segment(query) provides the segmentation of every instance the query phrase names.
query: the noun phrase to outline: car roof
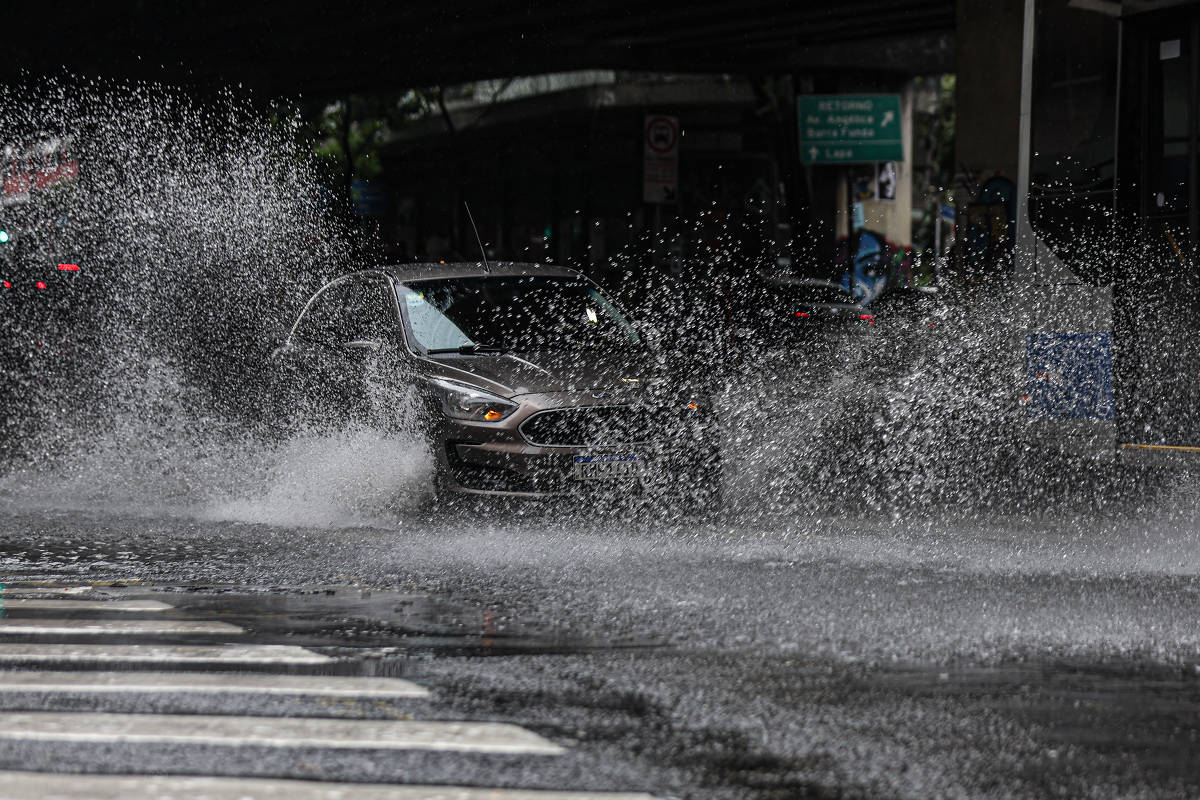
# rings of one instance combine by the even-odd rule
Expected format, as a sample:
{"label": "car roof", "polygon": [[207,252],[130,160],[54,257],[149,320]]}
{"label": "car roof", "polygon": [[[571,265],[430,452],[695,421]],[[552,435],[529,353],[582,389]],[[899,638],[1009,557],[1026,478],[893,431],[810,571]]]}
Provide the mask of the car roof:
{"label": "car roof", "polygon": [[581,277],[579,272],[569,268],[548,264],[520,262],[489,262],[487,269],[482,262],[439,263],[414,263],[384,266],[376,268],[402,283],[417,280],[461,277],[504,276],[530,276]]}

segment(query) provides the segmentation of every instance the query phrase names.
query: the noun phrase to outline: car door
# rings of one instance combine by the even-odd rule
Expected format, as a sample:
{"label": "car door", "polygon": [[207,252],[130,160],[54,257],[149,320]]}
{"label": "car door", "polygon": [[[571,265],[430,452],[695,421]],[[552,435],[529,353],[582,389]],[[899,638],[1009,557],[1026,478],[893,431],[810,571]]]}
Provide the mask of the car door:
{"label": "car door", "polygon": [[331,282],[310,300],[284,346],[276,354],[291,407],[309,424],[318,428],[343,427],[349,423],[367,421],[370,415],[373,377],[381,367],[381,361],[394,361],[400,334],[398,310],[389,281],[382,275],[372,273],[347,276]]}

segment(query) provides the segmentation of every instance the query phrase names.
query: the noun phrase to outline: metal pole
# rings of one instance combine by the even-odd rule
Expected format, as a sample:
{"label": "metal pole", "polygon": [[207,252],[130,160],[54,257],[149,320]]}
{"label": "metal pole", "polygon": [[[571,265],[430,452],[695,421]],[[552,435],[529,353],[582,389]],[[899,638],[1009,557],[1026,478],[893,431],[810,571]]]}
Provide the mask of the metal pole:
{"label": "metal pole", "polygon": [[1016,218],[1016,239],[1014,251],[1014,275],[1023,282],[1040,282],[1036,256],[1037,240],[1029,220],[1028,203],[1030,178],[1033,64],[1036,16],[1036,0],[1025,0],[1024,8],[1018,150],[1015,214]]}

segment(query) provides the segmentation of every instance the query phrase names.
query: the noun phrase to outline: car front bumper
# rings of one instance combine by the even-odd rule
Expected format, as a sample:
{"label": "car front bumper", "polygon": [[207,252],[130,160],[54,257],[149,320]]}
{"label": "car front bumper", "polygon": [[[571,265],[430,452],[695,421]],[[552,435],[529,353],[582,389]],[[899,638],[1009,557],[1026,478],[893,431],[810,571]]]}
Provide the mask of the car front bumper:
{"label": "car front bumper", "polygon": [[[548,411],[586,411],[629,406],[571,403],[569,398],[540,396],[532,402],[523,402],[520,411],[498,425],[443,419],[432,441],[438,462],[440,483],[449,493],[519,497],[557,497],[600,492],[639,493],[655,491],[671,492],[674,485],[694,486],[699,482],[719,479],[719,459],[715,420],[704,411],[698,411],[689,419],[685,413],[627,443],[565,444],[534,444],[522,430],[522,425],[534,415]],[[592,464],[620,461],[620,469],[607,470]]]}

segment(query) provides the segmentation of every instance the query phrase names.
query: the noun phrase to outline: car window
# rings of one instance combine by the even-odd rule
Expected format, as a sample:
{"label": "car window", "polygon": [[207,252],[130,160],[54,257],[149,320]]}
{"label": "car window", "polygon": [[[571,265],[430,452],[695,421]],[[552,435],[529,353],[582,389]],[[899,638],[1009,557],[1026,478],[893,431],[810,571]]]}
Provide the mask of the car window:
{"label": "car window", "polygon": [[888,313],[907,314],[929,314],[937,309],[939,301],[936,295],[909,290],[896,290],[878,299],[874,306],[877,310]]}
{"label": "car window", "polygon": [[836,285],[810,284],[791,287],[782,292],[781,296],[793,304],[852,304],[856,302],[852,295]]}
{"label": "car window", "polygon": [[338,282],[325,287],[311,300],[305,309],[294,331],[293,338],[302,344],[326,344],[336,339],[338,314],[343,304],[343,296],[346,290],[344,283]]}
{"label": "car window", "polygon": [[400,327],[393,296],[388,290],[389,282],[373,277],[368,279],[350,281],[344,300],[344,305],[340,323],[343,341],[395,341]]}
{"label": "car window", "polygon": [[310,303],[297,326],[294,336],[300,343],[334,345],[363,340],[394,341],[398,332],[399,324],[394,303],[384,280],[373,276],[339,280],[325,287]]}
{"label": "car window", "polygon": [[404,291],[405,305],[415,340],[428,350],[447,350],[470,345],[475,342],[448,316],[442,311],[449,306],[449,299],[442,293],[427,292],[412,289]]}

